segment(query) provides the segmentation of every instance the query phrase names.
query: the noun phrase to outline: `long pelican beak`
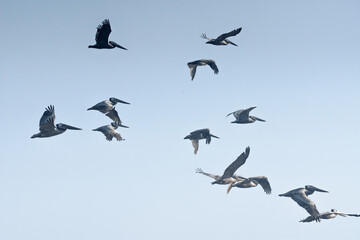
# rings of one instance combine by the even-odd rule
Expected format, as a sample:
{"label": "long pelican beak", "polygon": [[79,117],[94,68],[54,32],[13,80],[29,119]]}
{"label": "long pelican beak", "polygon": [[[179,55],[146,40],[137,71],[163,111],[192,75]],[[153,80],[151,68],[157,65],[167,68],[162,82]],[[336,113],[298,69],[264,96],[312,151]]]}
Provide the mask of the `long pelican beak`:
{"label": "long pelican beak", "polygon": [[214,135],[210,134],[210,136],[218,139],[220,138]]}
{"label": "long pelican beak", "polygon": [[266,121],[260,118],[254,116],[250,116],[255,120],[263,122],[267,122]]}
{"label": "long pelican beak", "polygon": [[81,130],[83,129],[75,127],[68,125],[64,124],[63,123],[61,127],[66,129],[75,130]]}
{"label": "long pelican beak", "polygon": [[116,98],[113,99],[117,102],[119,102],[125,104],[131,104],[127,102]]}
{"label": "long pelican beak", "polygon": [[314,191],[323,192],[330,193],[328,191],[324,190],[314,187],[313,188]]}

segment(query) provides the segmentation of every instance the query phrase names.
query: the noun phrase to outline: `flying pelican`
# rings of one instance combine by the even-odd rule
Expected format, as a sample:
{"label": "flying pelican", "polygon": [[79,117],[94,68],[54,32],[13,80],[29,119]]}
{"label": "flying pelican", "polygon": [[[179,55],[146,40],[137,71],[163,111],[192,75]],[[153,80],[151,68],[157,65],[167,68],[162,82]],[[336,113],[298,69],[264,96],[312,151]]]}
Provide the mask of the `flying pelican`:
{"label": "flying pelican", "polygon": [[[196,168],[196,173],[197,173],[207,176],[216,180],[220,180],[221,176],[219,175],[212,174],[204,172],[203,171],[201,168]],[[231,177],[235,179],[234,180],[238,181],[242,181],[246,179],[247,178],[244,178],[238,175],[235,174]],[[224,180],[219,181],[217,184],[224,185],[230,184],[229,183],[225,178],[225,182]]]}
{"label": "flying pelican", "polygon": [[88,110],[97,110],[103,113],[111,119],[119,126],[123,127],[128,128],[128,126],[122,125],[122,121],[121,121],[117,111],[116,111],[114,106],[119,102],[125,104],[131,104],[125,101],[112,97],[108,100],[106,100],[98,103],[92,107],[87,109]]}
{"label": "flying pelican", "polygon": [[96,40],[96,44],[95,45],[91,45],[87,46],[90,48],[105,49],[111,49],[117,47],[122,49],[127,50],[127,49],[112,41],[108,41],[109,36],[111,32],[111,28],[109,19],[106,19],[102,22],[103,23],[98,25],[95,40]]}
{"label": "flying pelican", "polygon": [[229,193],[232,187],[245,188],[249,188],[256,187],[259,183],[261,187],[262,187],[266,194],[271,194],[271,187],[267,177],[263,176],[260,176],[256,177],[251,177],[228,185],[227,193]]}
{"label": "flying pelican", "polygon": [[64,133],[67,129],[74,130],[82,130],[81,128],[77,128],[72,126],[60,123],[56,124],[56,127],[54,124],[56,116],[55,115],[55,110],[53,105],[49,105],[46,109],[41,118],[39,124],[39,128],[40,132],[31,136],[31,138],[42,138],[49,137],[57,135]]}
{"label": "flying pelican", "polygon": [[112,141],[113,137],[114,137],[119,141],[126,140],[122,138],[119,132],[115,131],[116,130],[118,126],[116,122],[112,122],[111,125],[106,125],[92,130],[94,131],[98,131],[103,133],[108,141]]}
{"label": "flying pelican", "polygon": [[197,154],[199,146],[199,140],[202,139],[206,139],[206,144],[210,144],[211,140],[211,137],[218,138],[220,138],[216,136],[211,134],[210,135],[210,131],[207,127],[206,129],[201,129],[191,132],[189,136],[188,134],[184,139],[188,139],[192,141],[192,144],[194,148],[194,154]]}
{"label": "flying pelican", "polygon": [[[348,214],[340,212],[339,212],[335,209],[331,209],[331,211],[329,212],[325,212],[321,213],[319,217],[322,219],[330,219],[334,218],[338,215],[342,216],[343,217],[349,216],[360,217],[360,214]],[[311,222],[315,220],[316,219],[312,216],[310,216],[305,219],[304,219],[299,222]]]}
{"label": "flying pelican", "polygon": [[226,117],[233,114],[236,119],[235,121],[231,122],[232,123],[240,123],[238,124],[252,123],[256,121],[260,121],[265,122],[265,120],[259,118],[254,116],[249,116],[250,111],[256,108],[257,107],[251,107],[247,109],[243,109],[227,114],[227,116]]}
{"label": "flying pelican", "polygon": [[213,69],[214,73],[214,74],[218,74],[219,71],[216,64],[214,60],[208,59],[202,59],[191,62],[188,62],[187,64],[190,69],[191,79],[192,80],[194,79],[196,72],[196,70],[197,66],[201,66],[208,65]]}
{"label": "flying pelican", "polygon": [[279,194],[279,196],[290,197],[296,202],[297,202],[299,206],[303,207],[317,222],[320,222],[320,214],[316,207],[315,203],[311,201],[308,197],[308,196],[312,194],[316,191],[320,192],[324,192],[328,193],[328,191],[320,189],[310,185],[306,185],[305,188],[299,188],[295,189],[283,194]]}
{"label": "flying pelican", "polygon": [[236,29],[227,33],[225,33],[219,36],[215,39],[208,38],[205,33],[201,34],[201,37],[208,40],[206,43],[206,44],[219,45],[226,45],[231,44],[235,46],[237,46],[236,44],[227,39],[228,37],[235,36],[243,29],[241,28],[237,28],[239,29]]}
{"label": "flying pelican", "polygon": [[238,181],[238,178],[234,176],[235,171],[246,162],[246,160],[248,157],[250,152],[250,148],[248,147],[247,147],[244,152],[239,155],[236,160],[229,165],[225,170],[222,176],[221,175],[219,179],[215,179],[217,180],[211,183],[214,184],[223,184],[225,183],[230,184]]}

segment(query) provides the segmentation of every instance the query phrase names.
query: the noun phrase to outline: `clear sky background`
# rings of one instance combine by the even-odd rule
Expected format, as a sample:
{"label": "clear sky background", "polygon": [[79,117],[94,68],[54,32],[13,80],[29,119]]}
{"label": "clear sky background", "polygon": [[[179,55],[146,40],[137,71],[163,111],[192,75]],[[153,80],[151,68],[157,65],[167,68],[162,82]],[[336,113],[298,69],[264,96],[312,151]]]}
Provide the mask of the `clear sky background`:
{"label": "clear sky background", "polygon": [[[360,213],[359,169],[360,101],[360,1],[203,1],[69,1],[0,1],[1,52],[0,125],[1,158],[0,163],[0,240],[20,240],[175,239],[340,239],[360,239],[360,218],[340,217],[318,223],[298,223],[309,214],[289,198],[282,198],[277,195],[308,184],[330,191],[310,196],[322,213],[332,208],[351,213]],[[212,179],[195,173],[195,168],[200,167],[206,172],[220,174],[247,146],[251,147],[250,157],[237,173],[245,177],[264,175],[268,177],[274,192],[267,196],[260,187],[248,189],[233,189],[228,196],[224,185],[210,185]],[[108,97],[115,97],[132,103],[128,105],[117,104],[116,108],[123,122],[129,129],[118,129],[126,140],[108,142],[102,134],[90,130],[110,123],[110,119],[98,112],[85,110]],[[31,135],[38,132],[39,119],[49,104],[55,105],[56,121],[80,127],[83,131],[68,131],[58,136],[45,139],[30,139]],[[112,30],[110,39],[129,49],[125,51],[120,49],[105,50],[87,49],[94,42],[96,28],[106,17],[110,19]],[[190,132],[201,128],[208,128],[219,137],[207,145],[201,140],[198,154],[194,156],[191,141],[182,139]],[[245,125],[230,124],[234,117],[225,117],[229,112],[257,105],[252,114],[268,121]],[[243,28],[240,34],[230,39],[240,46],[210,46],[199,36],[202,32],[213,38],[239,27]],[[203,58],[215,59],[219,69],[218,76],[207,66],[199,67],[193,82],[186,63]]]}

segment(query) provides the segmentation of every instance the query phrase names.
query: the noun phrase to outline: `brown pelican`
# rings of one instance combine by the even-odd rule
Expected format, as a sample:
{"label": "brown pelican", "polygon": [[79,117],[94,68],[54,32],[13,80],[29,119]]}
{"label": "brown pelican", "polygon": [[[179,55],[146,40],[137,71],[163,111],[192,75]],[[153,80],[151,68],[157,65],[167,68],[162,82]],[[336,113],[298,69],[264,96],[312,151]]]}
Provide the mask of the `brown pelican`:
{"label": "brown pelican", "polygon": [[210,131],[207,127],[206,129],[202,129],[191,132],[189,136],[188,134],[184,139],[188,139],[192,141],[192,144],[194,148],[194,154],[197,154],[199,146],[199,140],[202,139],[206,139],[206,144],[210,144],[211,140],[211,137],[218,138],[220,138],[216,136],[211,134],[210,135]]}
{"label": "brown pelican", "polygon": [[240,154],[235,161],[230,164],[225,170],[222,176],[219,177],[221,178],[215,179],[217,180],[211,183],[214,184],[223,184],[225,183],[230,184],[238,181],[239,179],[238,177],[234,177],[234,174],[237,169],[245,163],[247,158],[248,158],[250,152],[250,148],[248,147],[247,147],[244,152]]}
{"label": "brown pelican", "polygon": [[308,197],[310,195],[314,193],[314,191],[323,192],[324,192],[328,193],[328,191],[323,190],[310,185],[306,185],[305,188],[301,188],[295,189],[283,194],[279,194],[279,196],[290,197],[296,202],[297,202],[299,206],[303,207],[317,222],[320,222],[320,214],[316,207],[315,203],[311,201]]}
{"label": "brown pelican", "polygon": [[228,185],[227,193],[229,193],[232,187],[245,188],[249,188],[256,187],[259,183],[261,187],[262,187],[266,194],[271,194],[271,187],[267,177],[263,176],[260,176],[256,177],[251,177]]}
{"label": "brown pelican", "polygon": [[126,140],[122,138],[119,132],[115,131],[117,129],[118,125],[114,122],[112,122],[111,125],[106,125],[92,130],[94,131],[98,131],[103,133],[108,141],[112,141],[113,137],[114,137],[119,141]]}
{"label": "brown pelican", "polygon": [[235,121],[231,122],[232,123],[240,123],[238,124],[252,123],[256,121],[260,121],[265,122],[265,120],[259,118],[254,116],[249,116],[250,111],[256,108],[257,107],[251,107],[247,109],[243,109],[227,114],[227,116],[226,117],[233,114],[236,119]]}
{"label": "brown pelican", "polygon": [[56,127],[54,124],[56,116],[55,115],[55,110],[53,105],[51,105],[47,107],[40,120],[39,127],[40,132],[30,137],[33,138],[43,138],[58,135],[64,132],[68,129],[73,130],[82,130],[81,128],[77,128],[72,126],[60,123],[56,124]]}
{"label": "brown pelican", "polygon": [[[220,180],[221,176],[219,175],[211,174],[204,172],[203,171],[201,168],[197,168],[196,171],[196,173],[202,174],[209,177],[214,179],[216,180]],[[244,178],[238,175],[235,174],[231,177],[235,180],[238,181],[242,181],[246,179],[247,178]],[[222,180],[217,183],[217,184],[224,185],[226,185],[230,183],[226,180]]]}
{"label": "brown pelican", "polygon": [[96,40],[96,44],[95,45],[91,45],[87,46],[90,48],[105,49],[111,49],[117,47],[122,49],[127,50],[127,49],[112,41],[108,41],[109,36],[111,32],[111,28],[109,19],[106,19],[102,22],[103,23],[98,25],[95,40]]}
{"label": "brown pelican", "polygon": [[207,37],[205,33],[201,34],[201,37],[208,40],[206,43],[208,44],[217,45],[226,45],[231,44],[235,46],[237,46],[236,44],[227,39],[228,37],[235,36],[243,29],[241,28],[239,28],[227,33],[225,33],[219,36],[215,39],[211,39]]}
{"label": "brown pelican", "polygon": [[[338,215],[342,216],[343,217],[349,216],[360,217],[360,214],[350,214],[339,212],[335,209],[331,209],[331,211],[329,212],[325,212],[321,213],[319,217],[322,219],[330,219],[334,218]],[[305,219],[304,219],[299,222],[311,222],[315,220],[317,220],[312,216],[310,216]]]}
{"label": "brown pelican", "polygon": [[125,104],[131,104],[113,97],[112,97],[108,100],[106,100],[99,103],[90,108],[86,109],[89,110],[97,110],[103,113],[111,119],[119,126],[123,127],[128,128],[128,126],[122,125],[122,121],[121,121],[117,111],[116,111],[114,106],[119,102]]}
{"label": "brown pelican", "polygon": [[218,74],[219,71],[216,65],[214,60],[208,59],[201,59],[192,62],[188,62],[187,64],[190,69],[191,79],[192,80],[194,79],[196,72],[196,70],[197,66],[201,66],[208,65],[214,70],[214,74]]}

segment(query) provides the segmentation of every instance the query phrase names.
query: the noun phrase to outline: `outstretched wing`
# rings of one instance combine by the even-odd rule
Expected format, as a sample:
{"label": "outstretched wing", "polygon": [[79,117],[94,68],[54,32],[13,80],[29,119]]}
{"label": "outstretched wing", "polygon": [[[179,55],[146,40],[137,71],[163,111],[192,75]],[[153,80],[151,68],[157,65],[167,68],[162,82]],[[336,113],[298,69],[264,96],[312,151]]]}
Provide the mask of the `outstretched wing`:
{"label": "outstretched wing", "polygon": [[242,120],[246,121],[248,120],[250,111],[256,108],[256,106],[252,107],[248,108],[249,109],[240,110],[234,113],[235,118],[238,120]]}
{"label": "outstretched wing", "polygon": [[250,152],[250,148],[248,146],[245,151],[232,163],[225,169],[224,173],[221,178],[224,179],[228,178],[233,176],[236,170],[245,163],[247,158],[248,158]]}
{"label": "outstretched wing", "polygon": [[314,217],[316,221],[320,221],[320,214],[316,207],[315,203],[310,200],[302,190],[301,194],[300,192],[291,196],[291,197],[297,204],[305,209],[310,215]]}
{"label": "outstretched wing", "polygon": [[195,76],[197,67],[196,65],[192,65],[188,64],[188,65],[190,69],[191,80],[193,80]]}
{"label": "outstretched wing", "polygon": [[203,62],[210,66],[214,72],[214,74],[218,74],[219,71],[217,66],[215,62],[215,61],[208,59],[204,59]]}
{"label": "outstretched wing", "polygon": [[258,176],[257,177],[253,177],[247,178],[252,181],[253,181],[253,180],[259,183],[265,192],[267,194],[271,194],[272,189],[271,188],[270,184],[267,177],[263,176]]}
{"label": "outstretched wing", "polygon": [[47,107],[45,112],[43,114],[40,120],[39,125],[39,130],[42,132],[50,131],[54,129],[55,127],[54,123],[55,121],[56,116],[55,115],[55,110],[53,105],[51,105]]}
{"label": "outstretched wing", "polygon": [[111,28],[110,24],[109,19],[105,19],[102,23],[103,24],[98,25],[95,39],[97,43],[102,44],[104,45],[108,43],[108,39],[111,32]]}
{"label": "outstretched wing", "polygon": [[216,180],[220,179],[221,176],[213,174],[211,174],[203,172],[204,171],[200,168],[196,168],[196,173],[197,173],[207,176]]}
{"label": "outstretched wing", "polygon": [[216,37],[216,41],[219,41],[220,42],[224,40],[229,37],[237,35],[242,29],[243,28],[239,28],[237,29],[236,29],[227,33],[225,33],[221,35],[217,38]]}
{"label": "outstretched wing", "polygon": [[204,32],[203,34],[202,32],[201,37],[210,41],[211,40],[213,39],[208,38],[206,34]]}
{"label": "outstretched wing", "polygon": [[194,139],[190,141],[192,141],[192,144],[194,148],[194,154],[197,154],[199,147],[199,140],[198,139]]}

